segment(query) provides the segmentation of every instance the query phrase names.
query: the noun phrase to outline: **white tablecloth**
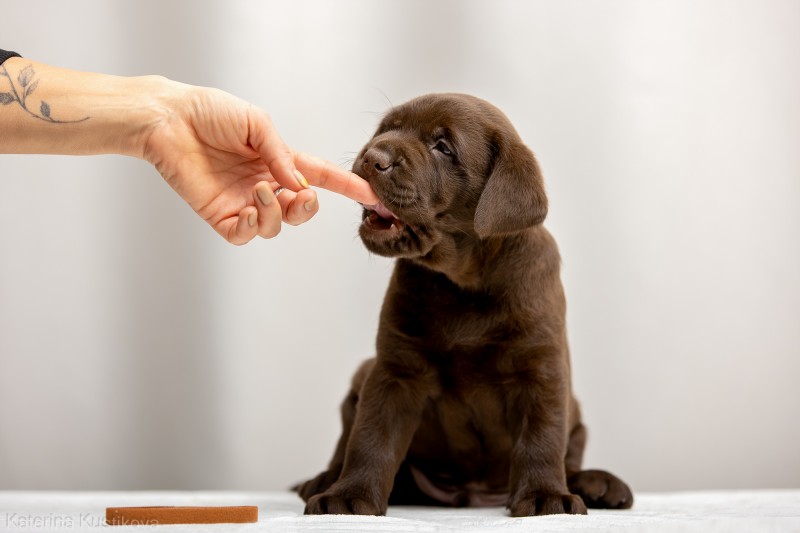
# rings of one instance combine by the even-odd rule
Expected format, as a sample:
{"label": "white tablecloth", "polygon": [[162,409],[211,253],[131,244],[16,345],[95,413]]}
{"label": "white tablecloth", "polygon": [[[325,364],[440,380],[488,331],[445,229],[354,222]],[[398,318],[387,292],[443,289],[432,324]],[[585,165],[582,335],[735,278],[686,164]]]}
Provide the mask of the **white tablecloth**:
{"label": "white tablecloth", "polygon": [[[503,508],[453,509],[392,506],[385,517],[323,516],[303,516],[304,504],[294,493],[285,492],[72,492],[0,491],[0,532],[57,532],[96,531],[102,528],[110,532],[138,531],[283,532],[323,531],[336,532],[449,532],[458,533],[529,532],[542,533],[572,531],[611,532],[744,532],[749,533],[800,532],[800,490],[637,493],[634,509],[623,511],[590,510],[588,516],[561,515],[525,518],[509,518]],[[111,506],[143,506],[147,505],[256,505],[260,508],[258,524],[234,524],[153,526],[104,526],[105,508]]]}

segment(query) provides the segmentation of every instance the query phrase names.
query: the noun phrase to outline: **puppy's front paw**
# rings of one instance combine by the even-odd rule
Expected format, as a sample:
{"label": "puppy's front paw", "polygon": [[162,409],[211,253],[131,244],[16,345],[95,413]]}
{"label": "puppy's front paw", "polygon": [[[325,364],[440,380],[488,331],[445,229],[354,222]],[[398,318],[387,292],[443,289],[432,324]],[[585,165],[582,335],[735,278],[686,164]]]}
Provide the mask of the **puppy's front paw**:
{"label": "puppy's front paw", "polygon": [[508,506],[511,516],[516,517],[536,516],[554,514],[587,514],[587,509],[581,497],[571,494],[536,494],[511,501]]}
{"label": "puppy's front paw", "polygon": [[384,515],[386,510],[386,504],[382,508],[374,503],[362,498],[344,495],[333,491],[329,491],[313,496],[309,499],[305,509],[305,514],[344,514],[367,515]]}
{"label": "puppy's front paw", "polygon": [[588,507],[604,509],[629,509],[633,503],[633,495],[629,487],[620,479],[608,472],[600,470],[587,470],[576,473],[568,478],[568,486],[570,491],[581,496]]}
{"label": "puppy's front paw", "polygon": [[338,471],[324,471],[314,478],[303,483],[296,485],[292,490],[296,491],[303,500],[308,502],[311,497],[325,491],[338,479],[340,472]]}

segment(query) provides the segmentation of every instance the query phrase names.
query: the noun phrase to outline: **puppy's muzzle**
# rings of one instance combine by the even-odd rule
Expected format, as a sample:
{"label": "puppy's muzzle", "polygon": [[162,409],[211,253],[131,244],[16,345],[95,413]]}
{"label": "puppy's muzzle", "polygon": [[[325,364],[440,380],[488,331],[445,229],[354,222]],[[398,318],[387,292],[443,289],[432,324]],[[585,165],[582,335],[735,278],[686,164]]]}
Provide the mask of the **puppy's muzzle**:
{"label": "puppy's muzzle", "polygon": [[362,168],[367,179],[385,175],[391,172],[396,164],[395,158],[393,154],[382,148],[376,147],[370,147],[365,153],[362,159]]}

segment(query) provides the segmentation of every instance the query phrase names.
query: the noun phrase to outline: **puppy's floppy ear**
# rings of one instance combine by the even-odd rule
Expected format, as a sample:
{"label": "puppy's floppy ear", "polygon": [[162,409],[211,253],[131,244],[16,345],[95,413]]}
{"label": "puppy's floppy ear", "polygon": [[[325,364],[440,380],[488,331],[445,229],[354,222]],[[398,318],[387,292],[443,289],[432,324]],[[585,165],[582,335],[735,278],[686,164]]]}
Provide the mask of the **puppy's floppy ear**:
{"label": "puppy's floppy ear", "polygon": [[542,223],[547,213],[547,201],[540,169],[532,151],[517,137],[500,134],[495,137],[493,164],[487,181],[478,203],[474,219],[474,226],[479,238],[515,232]]}

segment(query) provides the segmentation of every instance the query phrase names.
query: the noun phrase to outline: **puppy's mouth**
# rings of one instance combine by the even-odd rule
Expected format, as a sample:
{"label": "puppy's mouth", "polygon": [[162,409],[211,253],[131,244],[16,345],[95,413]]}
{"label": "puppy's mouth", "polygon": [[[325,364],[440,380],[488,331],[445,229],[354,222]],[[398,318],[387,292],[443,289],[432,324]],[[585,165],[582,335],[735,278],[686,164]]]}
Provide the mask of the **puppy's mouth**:
{"label": "puppy's mouth", "polygon": [[396,215],[381,202],[374,205],[366,205],[362,204],[365,210],[362,224],[370,230],[378,232],[391,232],[393,231],[400,232],[405,228],[406,224]]}
{"label": "puppy's mouth", "polygon": [[388,257],[417,257],[428,252],[432,244],[429,233],[424,226],[420,226],[402,219],[383,203],[383,202],[373,205],[363,205],[364,209],[359,234],[367,249],[376,254]]}

